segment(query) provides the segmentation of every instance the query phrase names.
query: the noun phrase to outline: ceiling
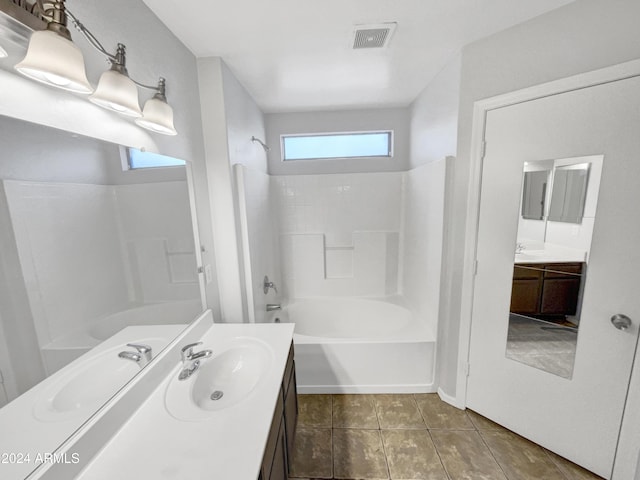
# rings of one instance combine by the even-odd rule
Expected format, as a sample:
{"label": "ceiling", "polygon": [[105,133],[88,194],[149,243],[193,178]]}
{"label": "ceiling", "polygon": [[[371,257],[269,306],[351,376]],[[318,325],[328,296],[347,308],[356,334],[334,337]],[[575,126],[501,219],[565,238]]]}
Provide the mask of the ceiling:
{"label": "ceiling", "polygon": [[[197,57],[217,56],[222,58],[264,112],[307,111],[334,109],[405,106],[411,103],[436,75],[465,45],[568,3],[573,0],[272,0],[193,0],[186,2],[171,0],[143,0],[147,5]],[[354,25],[397,22],[397,27],[387,47],[380,49],[351,49]]]}

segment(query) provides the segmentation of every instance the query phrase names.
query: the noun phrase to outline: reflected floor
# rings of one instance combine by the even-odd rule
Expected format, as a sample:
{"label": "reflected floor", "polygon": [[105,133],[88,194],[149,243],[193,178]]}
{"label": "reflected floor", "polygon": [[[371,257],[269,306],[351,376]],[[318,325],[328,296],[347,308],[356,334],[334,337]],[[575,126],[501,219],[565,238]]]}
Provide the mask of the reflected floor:
{"label": "reflected floor", "polygon": [[521,315],[510,313],[506,357],[519,362],[568,379],[572,377],[576,348],[578,328],[566,327]]}

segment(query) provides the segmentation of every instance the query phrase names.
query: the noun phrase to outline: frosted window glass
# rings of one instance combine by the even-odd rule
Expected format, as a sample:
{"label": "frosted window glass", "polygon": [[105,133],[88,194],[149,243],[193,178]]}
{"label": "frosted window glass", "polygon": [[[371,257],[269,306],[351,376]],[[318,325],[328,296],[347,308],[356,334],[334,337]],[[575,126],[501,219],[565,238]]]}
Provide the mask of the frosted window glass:
{"label": "frosted window glass", "polygon": [[331,159],[342,158],[371,157],[392,157],[392,131],[383,132],[366,132],[342,134],[300,135],[282,137],[283,160]]}
{"label": "frosted window glass", "polygon": [[186,161],[154,153],[141,151],[133,148],[127,148],[130,169],[154,168],[161,167],[165,167],[182,166],[186,165]]}

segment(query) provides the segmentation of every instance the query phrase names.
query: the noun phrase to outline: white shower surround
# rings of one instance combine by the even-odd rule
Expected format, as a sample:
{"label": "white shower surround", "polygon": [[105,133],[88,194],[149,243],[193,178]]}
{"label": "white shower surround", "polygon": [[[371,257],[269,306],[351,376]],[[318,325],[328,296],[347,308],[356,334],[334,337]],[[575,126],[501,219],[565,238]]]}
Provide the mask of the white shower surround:
{"label": "white shower surround", "polygon": [[289,321],[296,324],[294,337],[297,383],[299,393],[427,393],[435,391],[434,380],[435,338],[430,328],[403,305],[403,298],[398,296],[374,298],[335,298],[295,299],[284,310],[273,315],[283,321]]}
{"label": "white shower surround", "polygon": [[[270,176],[243,168],[237,185],[241,210],[248,298],[257,300],[248,308],[254,311],[254,321],[290,321],[296,323],[295,347],[299,391],[303,393],[407,393],[435,391],[434,376],[443,226],[445,163],[444,159],[404,172]],[[282,271],[274,270],[280,292],[276,299],[267,297],[257,288],[263,276],[273,272],[259,270],[281,255]],[[264,302],[271,303],[289,303],[284,309],[266,315]],[[271,182],[270,192],[255,187],[255,176]]]}

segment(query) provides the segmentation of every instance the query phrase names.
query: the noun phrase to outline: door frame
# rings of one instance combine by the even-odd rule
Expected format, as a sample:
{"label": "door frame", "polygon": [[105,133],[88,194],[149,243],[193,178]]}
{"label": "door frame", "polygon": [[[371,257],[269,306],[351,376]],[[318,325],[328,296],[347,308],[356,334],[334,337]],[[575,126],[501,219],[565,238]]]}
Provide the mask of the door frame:
{"label": "door frame", "polygon": [[470,170],[468,187],[467,214],[464,233],[465,242],[462,275],[461,302],[456,385],[456,393],[453,404],[460,408],[466,408],[467,398],[467,381],[469,369],[469,357],[471,341],[471,331],[479,223],[483,160],[485,147],[485,134],[487,113],[492,110],[559,94],[640,76],[640,59],[580,74],[474,102],[470,157]]}

